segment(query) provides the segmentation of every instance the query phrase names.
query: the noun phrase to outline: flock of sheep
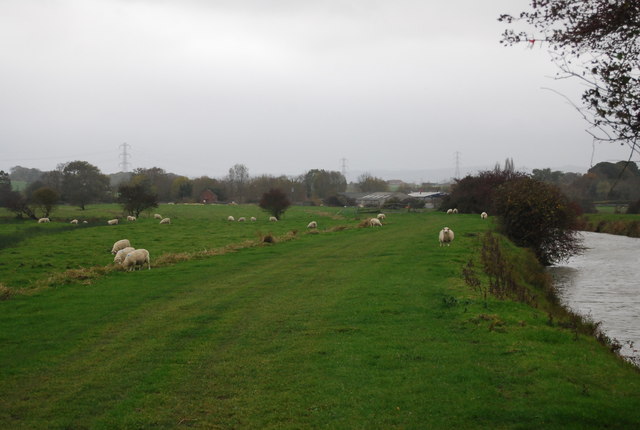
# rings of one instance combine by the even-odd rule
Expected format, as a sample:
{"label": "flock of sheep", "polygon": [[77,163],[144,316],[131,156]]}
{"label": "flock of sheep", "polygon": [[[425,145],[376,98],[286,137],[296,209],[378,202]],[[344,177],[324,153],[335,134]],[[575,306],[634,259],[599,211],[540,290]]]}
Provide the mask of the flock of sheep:
{"label": "flock of sheep", "polygon": [[[122,265],[123,269],[127,271],[133,271],[147,264],[150,271],[151,266],[149,252],[145,249],[136,249],[132,247],[128,239],[122,239],[114,242],[111,252],[114,256],[114,263]],[[449,246],[454,239],[455,235],[453,231],[448,227],[444,227],[439,233],[439,240],[440,246]],[[363,224],[373,227],[382,226],[382,222],[386,217],[385,213],[380,213],[374,218],[369,219]],[[160,220],[159,224],[170,224],[171,220],[156,213],[153,218]],[[318,225],[317,221],[310,221],[307,226],[308,229],[317,229]],[[47,217],[38,219],[38,223],[47,223],[51,220]],[[106,221],[110,225],[115,225],[119,222],[117,218]],[[447,210],[447,214],[457,214],[458,210],[456,208]],[[487,219],[489,215],[485,212],[481,212],[481,219]],[[132,216],[127,216],[127,221],[136,221],[136,217]],[[269,221],[274,222],[278,221],[277,217],[270,216]],[[227,221],[235,221],[234,216],[228,216]],[[246,217],[241,217],[236,221],[241,222],[246,221]],[[79,220],[75,219],[70,222],[78,225]],[[249,217],[252,222],[256,221],[256,217]],[[82,222],[87,224],[87,221]]]}
{"label": "flock of sheep", "polygon": [[136,249],[132,247],[128,239],[122,239],[115,242],[110,253],[115,254],[114,263],[119,264],[127,271],[132,271],[143,267],[146,262],[147,266],[150,271],[150,259],[149,252],[145,249]]}

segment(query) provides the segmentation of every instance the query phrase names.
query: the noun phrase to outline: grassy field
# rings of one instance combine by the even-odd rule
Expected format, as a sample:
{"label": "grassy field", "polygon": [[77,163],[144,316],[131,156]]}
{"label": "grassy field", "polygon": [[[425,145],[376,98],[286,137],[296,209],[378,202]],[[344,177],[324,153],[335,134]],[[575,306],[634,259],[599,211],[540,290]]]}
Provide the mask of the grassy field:
{"label": "grassy field", "polygon": [[[478,235],[490,225],[476,216],[433,213],[391,213],[382,228],[356,228],[360,220],[330,208],[291,208],[280,223],[267,223],[266,215],[253,206],[173,206],[162,206],[157,211],[172,218],[172,225],[160,225],[150,217],[116,226],[105,225],[118,207],[100,206],[88,208],[89,225],[71,226],[66,221],[81,216],[72,208],[59,209],[50,225],[8,221],[0,224],[0,278],[9,299],[0,302],[0,427],[13,429],[112,428],[320,428],[369,429],[478,428],[507,429],[552,428],[635,428],[640,422],[640,373],[594,340],[551,321],[544,309],[509,301],[483,300],[462,281],[461,267],[478,252]],[[152,269],[129,273],[111,269],[111,243],[125,237],[151,252]],[[457,233],[452,247],[439,248],[436,233],[446,224]],[[225,222],[228,215],[260,217],[256,223]],[[308,234],[304,226],[312,219],[318,220],[320,233]],[[260,237],[275,235],[276,244],[262,244]]]}

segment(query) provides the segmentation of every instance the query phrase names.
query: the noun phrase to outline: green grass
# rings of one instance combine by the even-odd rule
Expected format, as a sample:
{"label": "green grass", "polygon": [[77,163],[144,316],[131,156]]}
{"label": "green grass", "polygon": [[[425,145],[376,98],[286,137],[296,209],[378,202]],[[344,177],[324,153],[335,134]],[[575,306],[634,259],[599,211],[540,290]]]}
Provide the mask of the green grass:
{"label": "green grass", "polygon": [[[131,225],[83,227],[69,231],[53,222],[37,234],[0,250],[3,262],[12,257],[22,263],[47,252],[42,245],[56,243],[60,252],[50,255],[50,271],[66,271],[77,244],[99,248],[85,264],[98,266],[110,263],[109,247],[114,227],[148,246],[152,255],[185,251],[193,256],[203,247],[218,247],[257,237],[259,231],[281,237],[291,230],[299,230],[294,240],[244,248],[214,256],[204,256],[132,273],[111,271],[88,283],[63,284],[0,302],[0,427],[5,428],[309,428],[387,429],[458,428],[634,428],[640,420],[640,373],[592,339],[548,323],[546,312],[520,303],[490,300],[486,305],[463,284],[460,267],[477,251],[478,234],[489,226],[475,216],[402,213],[390,214],[383,228],[355,228],[359,220],[332,216],[333,208],[292,208],[280,223],[242,224],[223,221],[230,208],[169,206],[157,210],[174,222],[168,227],[143,219]],[[446,224],[457,233],[452,247],[439,248],[436,233]],[[306,234],[304,226],[312,218],[320,223],[321,234]],[[12,287],[29,281],[14,282],[14,272],[4,272],[3,283]],[[28,268],[33,283],[47,275],[38,268]],[[240,206],[234,216],[251,216],[254,207]],[[1,227],[32,228],[32,223]]]}

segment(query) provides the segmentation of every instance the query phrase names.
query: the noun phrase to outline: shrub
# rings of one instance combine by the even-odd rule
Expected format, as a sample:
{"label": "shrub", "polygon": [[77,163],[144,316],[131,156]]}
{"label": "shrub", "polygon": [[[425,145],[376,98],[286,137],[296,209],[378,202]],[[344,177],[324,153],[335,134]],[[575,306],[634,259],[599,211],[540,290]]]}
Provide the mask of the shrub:
{"label": "shrub", "polygon": [[263,194],[261,199],[259,205],[262,209],[269,213],[273,216],[279,219],[286,210],[291,204],[285,193],[278,189],[270,189],[269,191]]}
{"label": "shrub", "polygon": [[500,230],[519,246],[530,248],[542,264],[549,265],[564,260],[582,251],[581,241],[577,234],[576,228],[578,220],[574,207],[555,185],[525,177],[506,182],[496,190],[494,202]]}

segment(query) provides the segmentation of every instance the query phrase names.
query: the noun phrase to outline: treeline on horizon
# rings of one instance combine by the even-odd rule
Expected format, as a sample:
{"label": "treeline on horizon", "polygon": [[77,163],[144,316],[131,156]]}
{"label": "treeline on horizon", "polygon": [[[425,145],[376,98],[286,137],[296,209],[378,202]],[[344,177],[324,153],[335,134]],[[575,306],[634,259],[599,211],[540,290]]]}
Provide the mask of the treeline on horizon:
{"label": "treeline on horizon", "polygon": [[[314,169],[297,176],[276,176],[268,175],[250,176],[248,168],[242,164],[237,164],[230,168],[228,175],[222,178],[204,176],[192,178],[168,172],[161,168],[137,168],[132,171],[105,175],[96,167],[85,161],[74,161],[57,166],[55,170],[47,171],[19,166],[12,167],[9,172],[0,172],[0,192],[7,193],[13,181],[21,184],[20,194],[29,200],[33,193],[44,188],[52,190],[57,194],[59,203],[82,206],[91,203],[107,203],[116,201],[118,188],[121,184],[135,184],[144,182],[150,186],[160,202],[196,203],[202,201],[203,192],[211,190],[218,202],[257,203],[264,193],[271,189],[279,189],[285,192],[293,202],[313,204],[344,205],[352,203],[342,193],[348,191],[357,192],[398,191],[406,193],[414,191],[448,191],[464,181],[465,177],[447,185],[433,184],[393,183],[366,173],[360,176],[356,182],[348,184],[342,172]],[[592,167],[585,174],[544,169],[534,169],[530,175],[533,179],[556,185],[571,200],[577,203],[584,212],[595,212],[594,202],[608,202],[626,205],[640,201],[640,171],[634,162],[601,162]]]}

